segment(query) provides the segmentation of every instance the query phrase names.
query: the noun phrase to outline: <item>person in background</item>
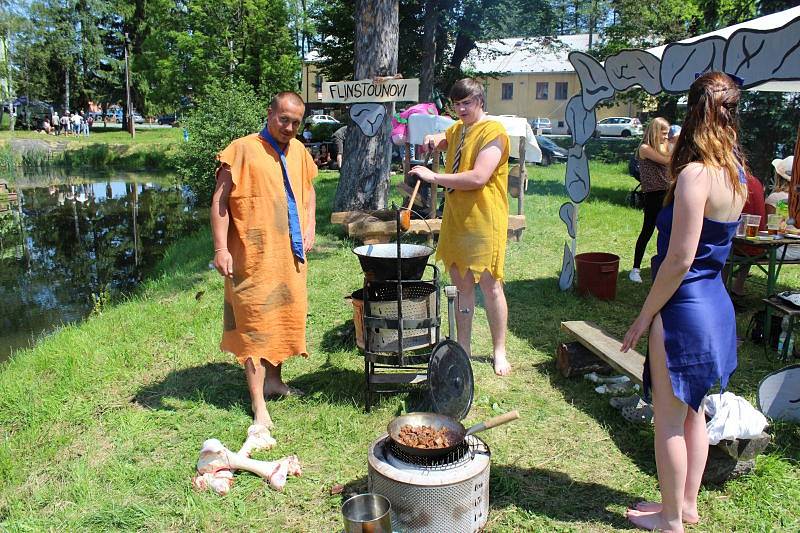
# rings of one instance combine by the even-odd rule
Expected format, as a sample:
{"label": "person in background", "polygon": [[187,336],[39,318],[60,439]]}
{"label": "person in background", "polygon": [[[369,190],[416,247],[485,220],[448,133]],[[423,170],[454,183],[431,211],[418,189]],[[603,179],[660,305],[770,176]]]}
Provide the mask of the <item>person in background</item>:
{"label": "person in background", "polygon": [[684,533],[684,522],[698,522],[697,498],[709,450],[705,416],[701,404],[704,397],[718,382],[724,390],[737,366],[737,340],[734,310],[721,276],[747,195],[745,163],[738,142],[738,106],[741,92],[736,81],[723,72],[709,72],[698,77],[689,88],[686,117],[670,163],[671,183],[658,219],[657,254],[653,261],[655,279],[639,314],[625,335],[621,348],[623,353],[634,347],[649,328],[648,346],[643,375],[643,389],[646,398],[652,394],[655,430],[655,454],[661,502],[641,502],[626,513],[628,519],[639,529]]}
{"label": "person in background", "polygon": [[778,214],[784,217],[784,221],[789,221],[789,188],[791,180],[792,167],[794,162],[794,156],[790,156],[784,159],[774,159],[772,163],[775,173],[773,190],[771,194],[766,197],[765,204],[766,214]]}
{"label": "person in background", "polygon": [[668,167],[670,159],[670,150],[668,140],[669,123],[665,119],[658,117],[649,122],[641,143],[636,152],[636,156],[639,160],[641,189],[643,194],[644,211],[642,227],[636,243],[633,266],[629,274],[629,279],[636,283],[642,283],[640,269],[647,245],[655,230],[657,216],[661,210],[670,181],[668,175]]}
{"label": "person in background", "polygon": [[218,155],[217,184],[212,198],[211,219],[215,269],[225,278],[221,349],[234,355],[244,368],[254,416],[253,424],[259,431],[268,430],[272,424],[264,397],[299,396],[301,392],[288,386],[282,379],[282,363],[292,356],[308,356],[306,343],[307,291],[307,253],[314,245],[316,198],[312,182],[318,172],[309,153],[296,137],[304,115],[305,106],[300,96],[292,92],[281,92],[273,97],[268,110],[267,124],[262,131],[235,140]]}
{"label": "person in background", "polygon": [[313,134],[311,130],[311,126],[310,124],[306,124],[302,133],[302,135],[304,143],[310,143],[313,137]]}
{"label": "person in background", "polygon": [[60,117],[55,109],[52,114],[51,120],[51,124],[56,135],[60,135],[61,131]]}
{"label": "person in background", "polygon": [[327,145],[321,143],[320,149],[317,155],[314,159],[315,163],[319,169],[326,169],[332,164],[332,159],[329,151]]}
{"label": "person in background", "polygon": [[343,148],[344,141],[346,134],[347,126],[343,126],[338,129],[332,134],[332,140],[335,144],[335,168],[340,170],[342,166]]}
{"label": "person in background", "polygon": [[[764,189],[760,180],[748,172],[746,176],[748,193],[746,202],[742,210],[742,214],[757,215],[761,217],[760,220],[759,230],[765,230],[767,222],[764,197]],[[730,288],[730,292],[733,296],[740,297],[744,296],[744,285],[750,269],[750,265],[744,265],[736,272],[732,286]],[[763,248],[738,244],[734,246],[734,255],[741,256],[761,256],[764,252]],[[736,309],[741,303],[733,302]]]}
{"label": "person in background", "polygon": [[65,111],[63,115],[60,118],[61,132],[65,135],[69,135],[70,125],[71,124],[70,119],[70,115],[69,111]]}
{"label": "person in background", "polygon": [[503,285],[508,219],[508,164],[510,142],[504,126],[499,122],[487,118],[483,85],[475,79],[465,78],[456,82],[450,90],[450,97],[459,119],[443,133],[425,136],[423,147],[427,151],[435,149],[447,151],[445,173],[436,173],[425,166],[416,166],[408,173],[434,185],[445,187],[445,203],[436,257],[444,263],[458,292],[458,309],[456,316],[458,344],[471,356],[471,335],[475,301],[475,284],[479,285],[483,294],[492,342],[494,372],[500,376],[510,375],[511,367],[506,352],[506,337],[508,310]]}
{"label": "person in background", "polygon": [[74,135],[80,135],[80,128],[82,119],[79,113],[76,112],[71,115],[72,129]]}

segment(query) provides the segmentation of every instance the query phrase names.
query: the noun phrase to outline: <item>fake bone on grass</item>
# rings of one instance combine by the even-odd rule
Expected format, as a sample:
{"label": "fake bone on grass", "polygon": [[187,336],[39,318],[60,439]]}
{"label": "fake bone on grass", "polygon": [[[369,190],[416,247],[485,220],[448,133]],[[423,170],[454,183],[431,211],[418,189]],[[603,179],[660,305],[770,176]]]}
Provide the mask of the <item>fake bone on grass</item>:
{"label": "fake bone on grass", "polygon": [[228,492],[233,483],[233,471],[238,469],[248,471],[257,475],[269,482],[271,487],[279,491],[283,489],[286,483],[288,475],[300,476],[302,471],[298,458],[294,455],[286,457],[277,461],[260,461],[245,457],[228,449],[217,439],[208,439],[203,443],[197,465],[197,474],[192,481],[194,487],[200,490],[210,489],[222,495]]}

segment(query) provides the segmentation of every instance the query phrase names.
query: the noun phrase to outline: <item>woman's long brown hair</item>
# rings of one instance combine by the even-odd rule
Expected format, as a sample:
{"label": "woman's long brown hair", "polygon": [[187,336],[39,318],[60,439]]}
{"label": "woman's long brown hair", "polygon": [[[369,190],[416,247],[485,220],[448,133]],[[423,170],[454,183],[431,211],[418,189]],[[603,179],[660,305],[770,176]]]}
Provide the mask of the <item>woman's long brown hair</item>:
{"label": "woman's long brown hair", "polygon": [[739,181],[739,169],[746,171],[746,163],[738,142],[738,106],[740,98],[740,91],[737,85],[727,74],[720,72],[709,72],[697,78],[691,86],[688,95],[688,108],[681,132],[672,155],[669,171],[672,182],[665,199],[665,206],[673,201],[678,175],[689,163],[698,162],[713,168],[725,169],[732,190],[746,198],[747,186]]}

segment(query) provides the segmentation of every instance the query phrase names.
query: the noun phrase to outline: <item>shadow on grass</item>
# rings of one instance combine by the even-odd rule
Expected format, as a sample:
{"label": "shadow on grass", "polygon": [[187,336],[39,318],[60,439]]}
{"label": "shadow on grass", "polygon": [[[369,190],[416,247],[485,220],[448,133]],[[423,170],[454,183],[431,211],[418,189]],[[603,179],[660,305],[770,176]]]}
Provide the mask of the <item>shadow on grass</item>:
{"label": "shadow on grass", "polygon": [[546,279],[509,281],[505,286],[509,309],[509,329],[518,337],[524,339],[534,348],[544,353],[552,354],[552,359],[533,365],[535,370],[548,378],[552,387],[561,393],[566,402],[586,413],[604,426],[617,448],[631,458],[640,469],[650,474],[655,474],[652,443],[652,430],[645,426],[634,425],[625,421],[618,412],[608,404],[608,397],[596,394],[591,384],[581,379],[569,379],[562,376],[555,366],[555,353],[559,342],[573,340],[560,333],[560,322],[566,320],[588,320],[597,322],[613,334],[627,329],[629,316],[634,316],[647,291],[641,287],[636,287],[618,296],[619,300],[612,302],[580,297],[572,292],[562,292],[558,289],[556,279]]}
{"label": "shadow on grass", "polygon": [[557,471],[535,468],[522,468],[504,465],[492,465],[490,481],[490,509],[498,509],[512,505],[538,516],[545,516],[554,520],[566,522],[575,521],[583,523],[602,522],[617,528],[627,529],[630,525],[623,515],[607,510],[610,505],[632,505],[641,500],[634,495],[613,489],[601,484],[576,481],[566,474]]}
{"label": "shadow on grass", "polygon": [[[631,505],[640,500],[633,495],[612,489],[600,484],[578,482],[561,472],[534,468],[530,469],[501,465],[492,465],[490,473],[490,511],[512,506],[525,510],[537,516],[545,516],[551,519],[564,522],[601,522],[620,529],[627,529],[629,524],[623,516],[606,508],[612,505]],[[341,494],[342,503],[354,495],[368,492],[368,477],[362,476],[345,484]]]}
{"label": "shadow on grass", "polygon": [[151,409],[176,410],[164,400],[171,398],[183,400],[202,401],[223,409],[228,409],[234,406],[245,406],[249,409],[250,401],[246,386],[242,367],[231,363],[209,363],[202,366],[187,368],[170,372],[163,380],[140,389],[134,397],[134,401],[140,405]]}

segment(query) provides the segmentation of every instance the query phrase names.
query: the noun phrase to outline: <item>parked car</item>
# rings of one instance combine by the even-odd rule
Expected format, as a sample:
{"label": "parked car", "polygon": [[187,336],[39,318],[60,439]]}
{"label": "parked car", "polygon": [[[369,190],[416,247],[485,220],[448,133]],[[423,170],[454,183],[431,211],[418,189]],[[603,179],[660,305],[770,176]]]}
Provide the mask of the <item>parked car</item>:
{"label": "parked car", "polygon": [[552,124],[550,118],[539,117],[530,120],[530,124],[535,133],[552,133]]}
{"label": "parked car", "polygon": [[554,162],[564,162],[568,159],[568,154],[566,149],[559,146],[550,139],[541,135],[536,135],[535,137],[542,153],[542,159],[540,164],[543,166],[547,166]]}
{"label": "parked car", "polygon": [[144,119],[141,114],[133,110],[132,115],[132,120],[133,120],[135,124],[142,124],[144,123]]}
{"label": "parked car", "polygon": [[178,118],[176,114],[169,114],[165,115],[162,115],[157,118],[158,125],[170,125],[177,126],[178,122]]}
{"label": "parked car", "polygon": [[310,115],[305,119],[305,123],[315,125],[313,124],[329,123],[338,124],[341,122],[329,115],[324,115]]}
{"label": "parked car", "polygon": [[608,117],[596,123],[595,137],[604,136],[614,136],[629,137],[632,135],[643,135],[643,130],[642,125],[638,118],[624,117]]}

